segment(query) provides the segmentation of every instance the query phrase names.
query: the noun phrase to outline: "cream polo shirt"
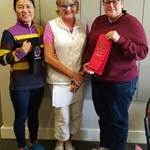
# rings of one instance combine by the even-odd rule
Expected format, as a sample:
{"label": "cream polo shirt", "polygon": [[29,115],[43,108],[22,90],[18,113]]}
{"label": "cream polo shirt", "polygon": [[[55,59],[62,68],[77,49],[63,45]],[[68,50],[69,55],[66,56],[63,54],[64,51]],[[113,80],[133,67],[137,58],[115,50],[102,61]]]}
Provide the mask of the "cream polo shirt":
{"label": "cream polo shirt", "polygon": [[[72,32],[70,32],[68,28],[64,23],[61,18],[62,17],[60,17],[53,20],[47,22],[45,30],[45,33],[46,34],[48,38],[52,38],[50,40],[54,40],[52,42],[54,43],[54,47],[58,58],[61,62],[63,64],[67,67],[74,71],[79,71],[81,67],[82,56],[85,48],[86,40],[86,23],[82,22],[81,20],[77,19]],[[66,76],[59,73],[48,66],[48,70],[47,81],[49,84],[59,84],[63,85],[69,84],[71,83],[71,79]],[[48,30],[53,32],[49,32],[49,33],[53,35],[48,36],[48,33],[46,33],[47,30],[48,32]],[[46,36],[44,36],[44,42],[46,42]],[[47,29],[47,28],[51,28],[52,29]],[[53,39],[52,37],[53,37],[55,38]]]}

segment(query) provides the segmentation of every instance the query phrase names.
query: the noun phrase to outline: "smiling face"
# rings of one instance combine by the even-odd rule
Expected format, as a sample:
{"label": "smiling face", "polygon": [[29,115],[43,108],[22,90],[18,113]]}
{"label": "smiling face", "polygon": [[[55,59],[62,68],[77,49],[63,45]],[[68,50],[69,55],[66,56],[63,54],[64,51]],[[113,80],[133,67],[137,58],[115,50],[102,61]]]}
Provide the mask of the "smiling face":
{"label": "smiling face", "polygon": [[123,0],[105,0],[103,1],[104,11],[106,15],[107,15],[109,19],[113,20],[119,16],[120,16],[121,13],[122,15],[122,10],[124,5],[123,4]]}
{"label": "smiling face", "polygon": [[31,25],[31,23],[34,17],[34,11],[35,9],[33,3],[29,0],[19,0],[16,2],[15,11],[17,16],[19,20],[29,25],[30,27]]}
{"label": "smiling face", "polygon": [[57,3],[58,11],[60,16],[64,19],[65,19],[65,20],[74,18],[76,14],[78,11],[78,1],[74,0],[59,0],[59,3]]}

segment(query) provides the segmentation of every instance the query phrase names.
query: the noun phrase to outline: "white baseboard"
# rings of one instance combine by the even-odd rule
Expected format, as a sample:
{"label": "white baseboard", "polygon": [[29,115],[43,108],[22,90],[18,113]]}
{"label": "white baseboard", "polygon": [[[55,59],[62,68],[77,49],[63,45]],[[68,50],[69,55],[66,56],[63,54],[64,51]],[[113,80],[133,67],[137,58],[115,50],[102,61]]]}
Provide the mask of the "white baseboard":
{"label": "white baseboard", "polygon": [[[97,129],[81,129],[79,133],[80,134],[77,134],[74,138],[74,140],[87,141],[99,141],[99,130]],[[145,131],[144,133],[144,131],[140,131],[130,130],[129,129],[128,138],[127,142],[130,143],[146,143]],[[41,128],[39,129],[38,138],[41,139],[54,139],[54,132],[53,128]],[[14,132],[13,133],[13,128],[11,127],[6,127],[2,126],[1,129],[1,138],[6,139],[15,139]],[[26,127],[26,136],[28,139],[28,130]]]}

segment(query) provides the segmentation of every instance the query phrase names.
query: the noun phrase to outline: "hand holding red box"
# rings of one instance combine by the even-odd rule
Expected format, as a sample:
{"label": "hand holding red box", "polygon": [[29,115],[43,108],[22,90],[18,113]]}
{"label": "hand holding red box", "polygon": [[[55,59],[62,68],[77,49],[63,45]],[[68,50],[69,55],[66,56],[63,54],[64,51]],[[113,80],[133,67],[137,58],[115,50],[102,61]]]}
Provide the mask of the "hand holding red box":
{"label": "hand holding red box", "polygon": [[88,67],[88,71],[92,73],[93,72],[98,74],[102,74],[103,70],[107,60],[110,50],[112,43],[112,41],[110,40],[106,40],[105,35],[106,34],[101,34],[99,37],[97,42],[96,45],[94,52],[90,60]]}

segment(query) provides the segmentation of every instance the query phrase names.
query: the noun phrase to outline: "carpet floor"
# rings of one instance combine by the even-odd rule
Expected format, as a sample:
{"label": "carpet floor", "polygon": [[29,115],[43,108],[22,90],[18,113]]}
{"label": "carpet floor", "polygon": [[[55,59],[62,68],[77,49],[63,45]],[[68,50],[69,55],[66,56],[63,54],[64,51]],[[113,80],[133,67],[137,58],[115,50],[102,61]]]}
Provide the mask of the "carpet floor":
{"label": "carpet floor", "polygon": [[[72,141],[72,144],[75,146],[76,150],[90,150],[98,145],[98,142],[80,141]],[[7,139],[0,139],[0,150],[17,150],[17,145],[16,140],[12,139],[14,140],[10,139],[11,140]],[[56,141],[54,140],[41,140],[38,142],[44,146],[45,150],[54,150],[55,144]],[[131,143],[127,143],[126,146],[126,150],[135,150],[135,144]],[[138,144],[143,150],[147,150],[146,145],[147,144]]]}

